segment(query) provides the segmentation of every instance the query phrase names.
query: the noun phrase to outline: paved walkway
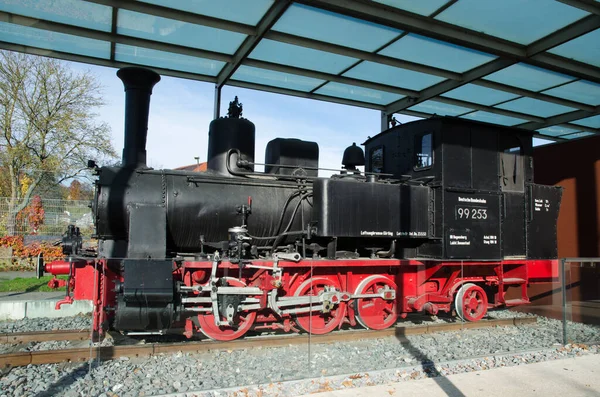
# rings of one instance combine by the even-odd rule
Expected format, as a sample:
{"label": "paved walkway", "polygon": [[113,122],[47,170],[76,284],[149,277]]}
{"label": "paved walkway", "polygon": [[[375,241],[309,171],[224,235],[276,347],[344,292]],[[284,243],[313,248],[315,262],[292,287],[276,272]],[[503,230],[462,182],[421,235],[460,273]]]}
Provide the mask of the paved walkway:
{"label": "paved walkway", "polygon": [[532,364],[492,369],[488,370],[413,381],[408,381],[377,386],[358,388],[352,388],[309,395],[321,397],[388,397],[392,396],[411,397],[468,397],[472,396],[501,397],[513,396],[524,397],[528,396],[585,397],[600,396],[600,355],[592,355],[575,358],[565,359]]}

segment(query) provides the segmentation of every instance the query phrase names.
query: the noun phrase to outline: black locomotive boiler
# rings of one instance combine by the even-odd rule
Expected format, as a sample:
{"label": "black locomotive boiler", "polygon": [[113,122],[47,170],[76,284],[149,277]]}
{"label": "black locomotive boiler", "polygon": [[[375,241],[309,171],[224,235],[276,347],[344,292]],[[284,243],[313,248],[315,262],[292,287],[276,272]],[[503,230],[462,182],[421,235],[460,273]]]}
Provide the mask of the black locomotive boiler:
{"label": "black locomotive boiler", "polygon": [[[342,171],[328,178],[318,178],[319,145],[296,139],[275,139],[266,146],[265,172],[256,172],[254,154],[255,126],[241,116],[241,105],[232,101],[228,116],[210,122],[207,172],[192,172],[148,168],[145,147],[151,90],[161,77],[149,69],[125,68],[117,73],[126,87],[125,141],[121,167],[94,167],[98,177],[93,208],[98,246],[95,256],[84,255],[76,228],[70,228],[63,245],[67,259],[40,265],[40,271],[69,275],[67,296],[58,306],[76,299],[91,299],[94,304],[94,328],[101,333],[110,328],[122,331],[164,332],[178,327],[189,337],[198,331],[217,340],[241,338],[249,329],[323,333],[349,325],[382,330],[412,312],[453,312],[466,322],[483,318],[489,308],[528,303],[527,286],[532,283],[550,281],[557,276],[556,224],[562,190],[533,183],[532,132],[443,116],[397,126],[366,140],[366,153],[354,144],[345,150]],[[507,293],[513,286],[517,296]]]}

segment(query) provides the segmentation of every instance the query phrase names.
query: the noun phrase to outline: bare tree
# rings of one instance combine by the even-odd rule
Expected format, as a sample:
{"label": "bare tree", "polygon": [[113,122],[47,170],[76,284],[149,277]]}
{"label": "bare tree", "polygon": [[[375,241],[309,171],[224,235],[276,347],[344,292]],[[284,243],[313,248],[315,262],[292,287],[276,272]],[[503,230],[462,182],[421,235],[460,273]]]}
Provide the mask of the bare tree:
{"label": "bare tree", "polygon": [[52,175],[58,183],[81,174],[86,168],[87,160],[114,161],[116,154],[110,140],[110,129],[106,123],[97,121],[94,111],[103,104],[100,85],[89,72],[78,74],[71,71],[65,63],[57,60],[4,51],[0,52],[0,166],[7,172],[10,186],[9,214],[6,224],[8,234],[15,234],[15,221],[17,213],[26,207],[31,194],[45,176]]}

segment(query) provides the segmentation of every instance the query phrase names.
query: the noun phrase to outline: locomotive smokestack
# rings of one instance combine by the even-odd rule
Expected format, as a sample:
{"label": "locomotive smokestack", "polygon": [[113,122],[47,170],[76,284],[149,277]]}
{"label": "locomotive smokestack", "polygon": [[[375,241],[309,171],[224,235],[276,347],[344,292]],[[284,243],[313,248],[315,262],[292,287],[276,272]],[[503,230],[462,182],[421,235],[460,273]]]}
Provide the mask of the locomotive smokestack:
{"label": "locomotive smokestack", "polygon": [[127,167],[139,168],[146,167],[146,144],[150,99],[153,86],[160,81],[160,76],[155,72],[148,69],[133,67],[121,68],[116,75],[121,79],[124,85],[126,95],[125,112],[125,133],[122,166]]}

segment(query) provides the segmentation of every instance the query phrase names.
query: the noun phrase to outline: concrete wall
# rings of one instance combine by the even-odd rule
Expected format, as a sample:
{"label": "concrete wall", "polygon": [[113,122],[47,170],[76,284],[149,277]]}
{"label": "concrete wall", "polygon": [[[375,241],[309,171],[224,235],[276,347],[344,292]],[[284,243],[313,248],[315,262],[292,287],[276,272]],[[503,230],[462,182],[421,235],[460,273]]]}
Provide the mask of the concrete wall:
{"label": "concrete wall", "polygon": [[60,310],[55,310],[55,305],[58,300],[15,301],[0,301],[0,321],[11,320],[16,320],[26,318],[54,318],[75,316],[79,314],[91,313],[92,309],[92,301],[76,301],[69,305],[68,304],[62,305]]}

